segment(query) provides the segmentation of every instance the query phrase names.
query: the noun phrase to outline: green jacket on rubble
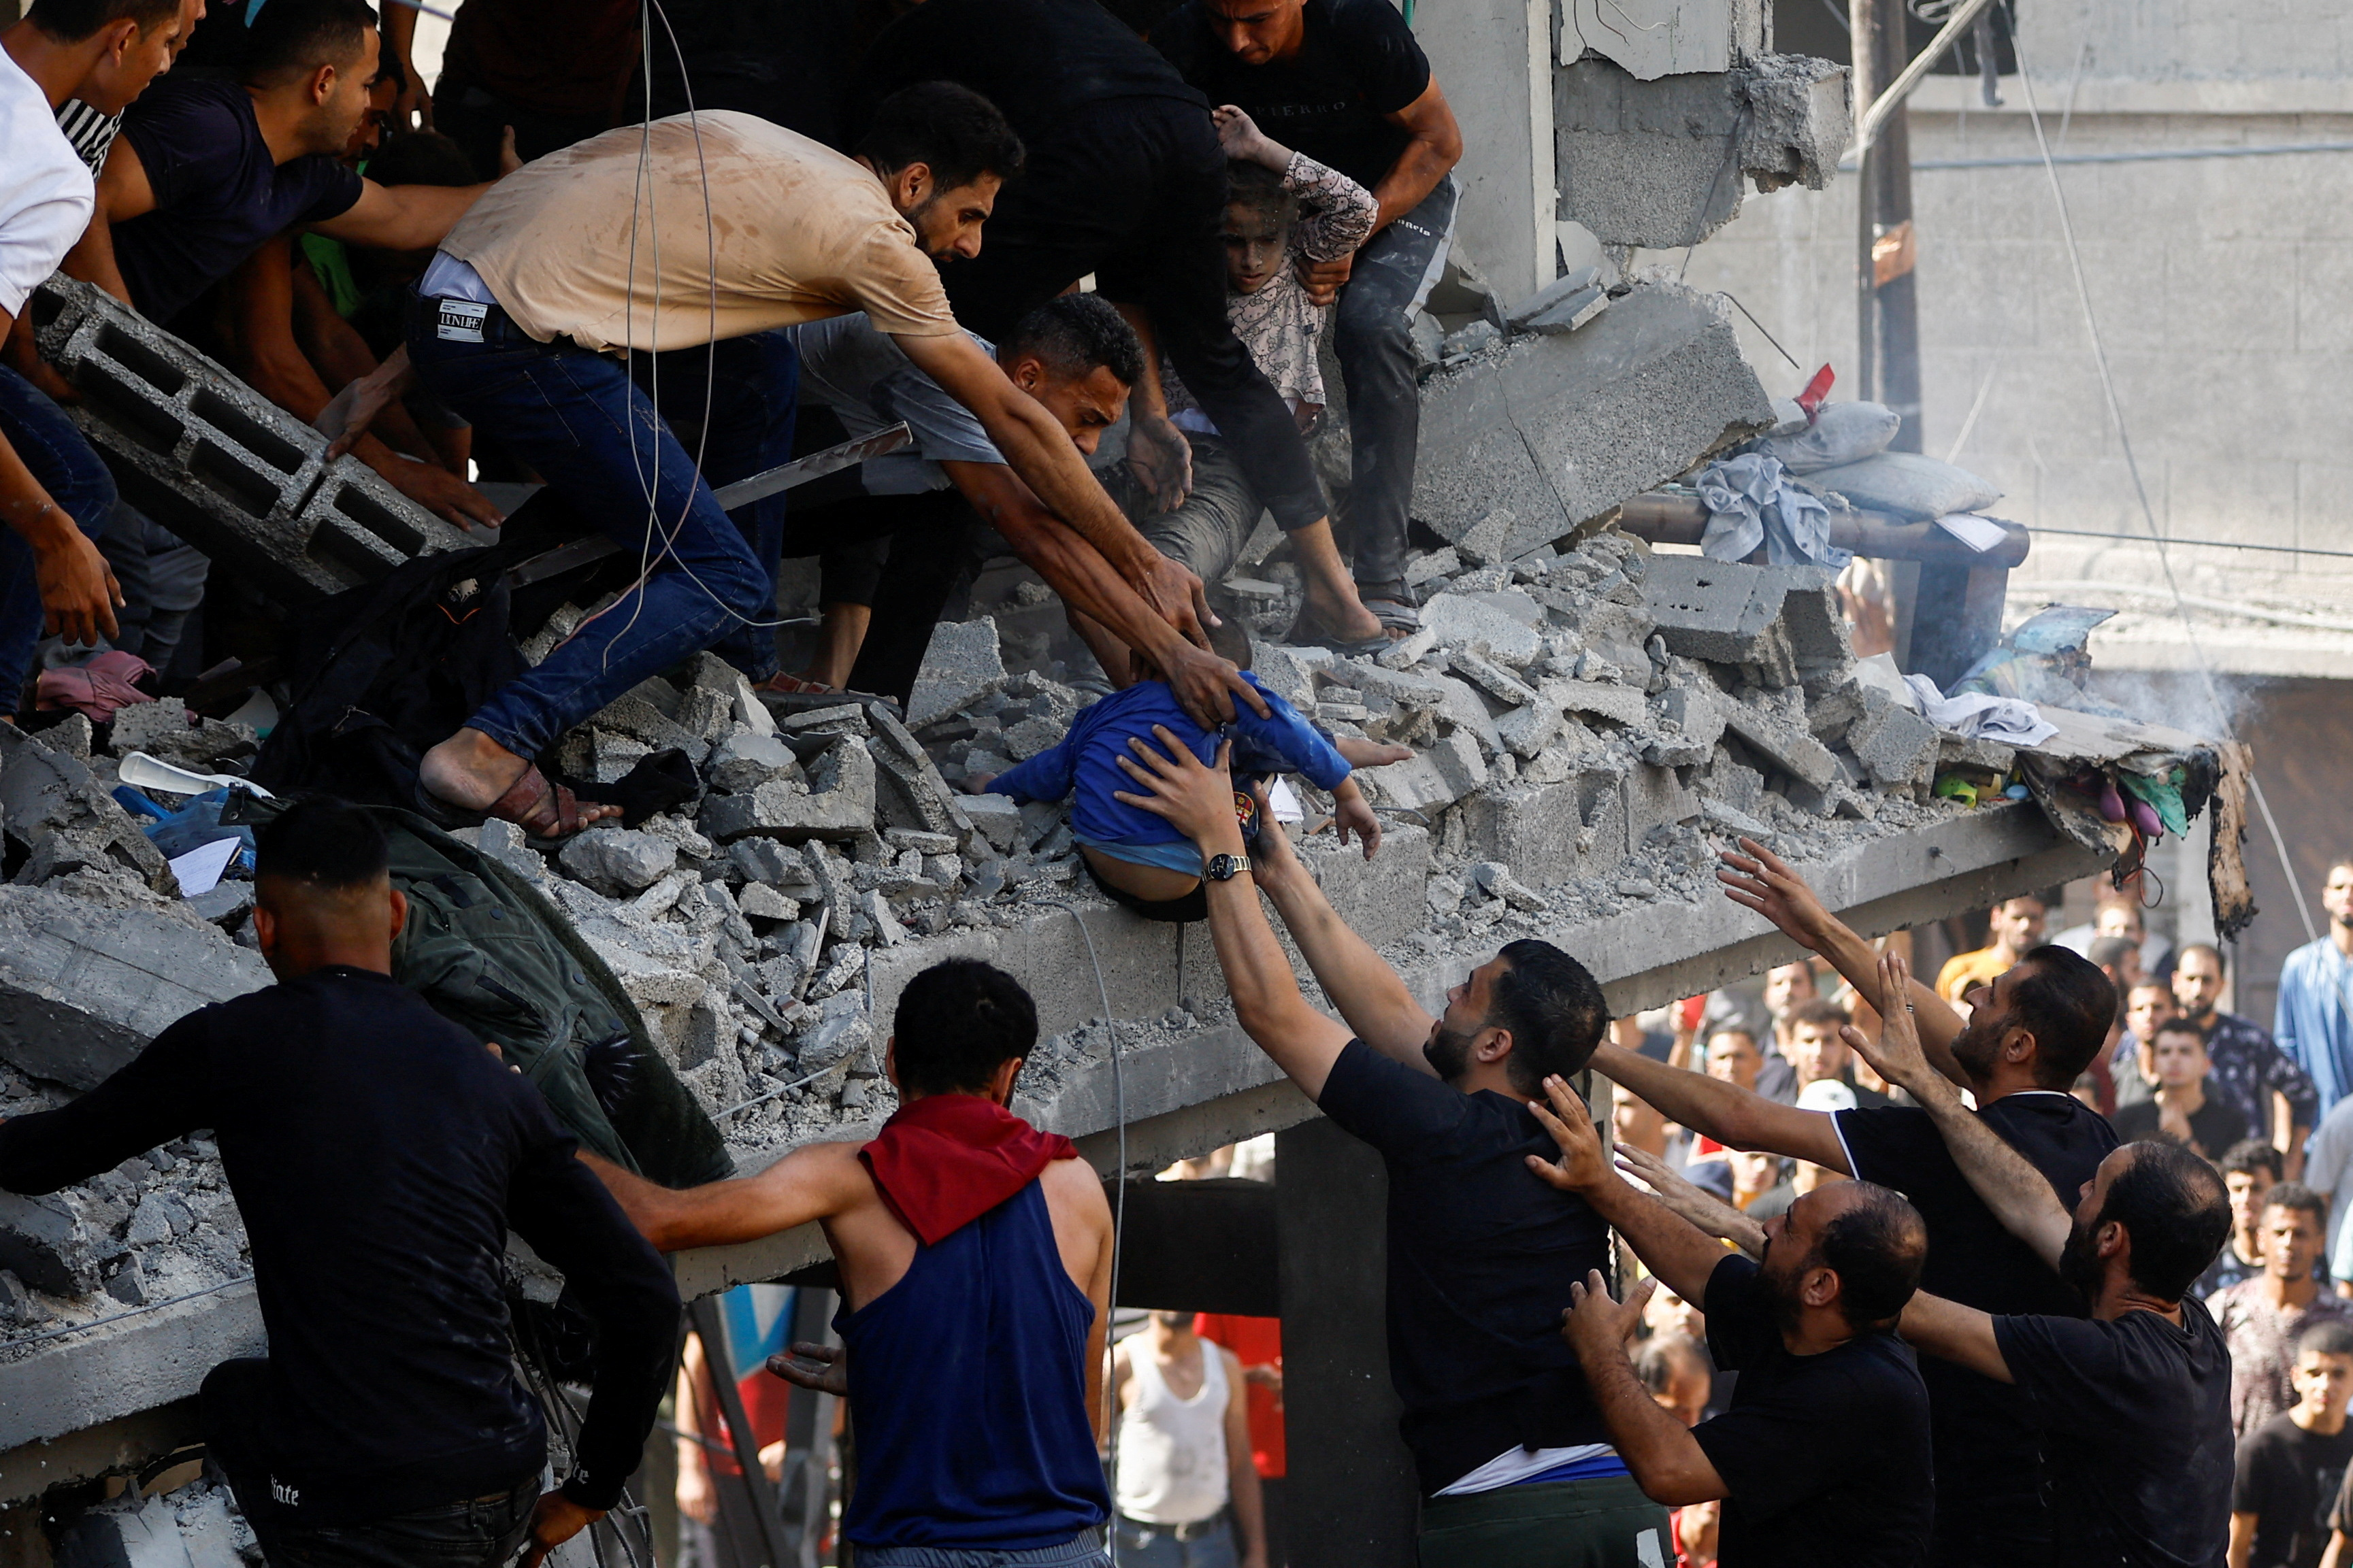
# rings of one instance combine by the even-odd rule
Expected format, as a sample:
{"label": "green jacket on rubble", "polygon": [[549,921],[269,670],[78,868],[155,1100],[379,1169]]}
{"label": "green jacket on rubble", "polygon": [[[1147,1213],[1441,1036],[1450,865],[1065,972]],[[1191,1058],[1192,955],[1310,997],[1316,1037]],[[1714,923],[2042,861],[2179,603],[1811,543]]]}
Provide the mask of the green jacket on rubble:
{"label": "green jacket on rubble", "polygon": [[[407,900],[407,918],[393,947],[393,978],[418,992],[434,1009],[500,1052],[538,1088],[561,1122],[591,1152],[666,1186],[681,1187],[730,1177],[734,1172],[721,1134],[654,1044],[641,1016],[615,976],[559,910],[521,876],[407,810],[370,805],[387,836],[391,882]],[[239,796],[235,815],[258,826],[287,804]],[[607,1066],[608,1106],[599,1100],[586,1067],[593,1049]]]}

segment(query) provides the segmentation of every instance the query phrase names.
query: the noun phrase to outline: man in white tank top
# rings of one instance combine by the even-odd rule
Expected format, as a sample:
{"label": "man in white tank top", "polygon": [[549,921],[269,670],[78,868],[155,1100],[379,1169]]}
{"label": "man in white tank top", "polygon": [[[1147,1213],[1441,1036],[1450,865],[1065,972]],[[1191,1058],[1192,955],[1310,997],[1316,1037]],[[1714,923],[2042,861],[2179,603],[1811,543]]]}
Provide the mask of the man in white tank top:
{"label": "man in white tank top", "polygon": [[1154,1311],[1147,1330],[1124,1339],[1114,1348],[1113,1377],[1120,1415],[1115,1448],[1118,1559],[1135,1568],[1268,1568],[1261,1492],[1248,1434],[1242,1368],[1234,1353],[1197,1337],[1190,1312]]}

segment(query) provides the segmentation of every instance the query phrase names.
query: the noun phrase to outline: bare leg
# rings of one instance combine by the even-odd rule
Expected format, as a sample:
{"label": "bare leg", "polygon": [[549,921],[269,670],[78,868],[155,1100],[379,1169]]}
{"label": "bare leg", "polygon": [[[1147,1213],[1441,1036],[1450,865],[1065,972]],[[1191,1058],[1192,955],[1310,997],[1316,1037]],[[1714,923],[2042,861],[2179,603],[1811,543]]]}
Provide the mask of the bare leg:
{"label": "bare leg", "polygon": [[[451,737],[430,749],[420,761],[420,780],[427,793],[455,806],[472,811],[487,811],[530,772],[532,764],[472,728],[462,728]],[[534,818],[532,829],[545,837],[623,814],[621,806],[606,805],[582,805],[569,822]]]}
{"label": "bare leg", "polygon": [[822,622],[817,655],[808,668],[806,679],[839,689],[846,686],[870,626],[872,614],[871,605],[850,603],[834,603],[821,606]]}
{"label": "bare leg", "polygon": [[1359,641],[1383,636],[1383,626],[1376,616],[1363,605],[1352,576],[1338,552],[1328,517],[1287,535],[1301,572],[1307,619],[1325,635],[1345,641]]}

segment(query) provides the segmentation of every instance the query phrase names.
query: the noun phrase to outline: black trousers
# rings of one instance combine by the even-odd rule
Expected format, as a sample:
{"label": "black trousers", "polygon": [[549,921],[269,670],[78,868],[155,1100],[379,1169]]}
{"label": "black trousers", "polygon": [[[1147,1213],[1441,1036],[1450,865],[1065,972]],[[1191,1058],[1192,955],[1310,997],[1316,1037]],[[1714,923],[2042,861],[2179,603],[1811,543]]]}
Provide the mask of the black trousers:
{"label": "black trousers", "polygon": [[824,556],[824,602],[866,603],[871,606],[870,627],[848,681],[851,689],[894,697],[904,706],[917,677],[934,628],[968,560],[967,531],[976,517],[960,494],[950,489],[908,496],[856,495],[815,503],[801,496],[784,524],[783,557]]}
{"label": "black trousers", "polygon": [[508,1568],[522,1548],[539,1492],[536,1476],[503,1493],[445,1504],[356,1524],[326,1526],[290,1522],[272,1500],[264,1427],[269,1363],[261,1357],[223,1362],[206,1377],[200,1393],[207,1452],[229,1484],[271,1568]]}
{"label": "black trousers", "polygon": [[1206,114],[1178,100],[1134,97],[1091,104],[1053,137],[1031,145],[1024,175],[1001,194],[987,226],[979,257],[946,268],[946,286],[958,321],[987,338],[997,339],[1027,312],[1092,272],[1105,298],[1149,310],[1163,352],[1218,428],[1233,443],[1250,484],[1285,531],[1306,526],[1327,515],[1326,503],[1291,414],[1231,330],[1226,310],[1226,261],[1221,229],[1226,196],[1226,163]]}

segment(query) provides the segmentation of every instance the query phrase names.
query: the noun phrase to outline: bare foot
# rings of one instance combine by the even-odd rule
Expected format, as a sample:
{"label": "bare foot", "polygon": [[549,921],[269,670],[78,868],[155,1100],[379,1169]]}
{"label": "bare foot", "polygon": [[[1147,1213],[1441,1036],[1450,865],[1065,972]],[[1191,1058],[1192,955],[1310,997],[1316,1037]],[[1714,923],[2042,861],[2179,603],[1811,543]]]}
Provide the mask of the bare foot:
{"label": "bare foot", "polygon": [[1303,596],[1304,610],[1312,624],[1327,637],[1337,641],[1360,642],[1384,636],[1384,626],[1377,616],[1364,605],[1352,589],[1345,595],[1334,592],[1327,584],[1310,579],[1305,585]]}

